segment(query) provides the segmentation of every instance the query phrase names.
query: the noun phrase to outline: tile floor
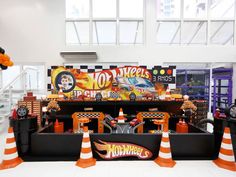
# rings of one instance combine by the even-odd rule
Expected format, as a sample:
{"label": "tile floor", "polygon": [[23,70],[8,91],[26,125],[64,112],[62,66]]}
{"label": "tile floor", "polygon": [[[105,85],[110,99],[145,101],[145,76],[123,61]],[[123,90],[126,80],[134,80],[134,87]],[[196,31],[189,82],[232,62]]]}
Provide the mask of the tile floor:
{"label": "tile floor", "polygon": [[[210,161],[177,161],[175,168],[162,168],[157,165],[152,161],[98,161],[96,165],[92,167],[84,169],[75,166],[75,162],[25,162],[21,164],[15,168],[0,171],[0,177],[30,177],[34,176],[41,177],[99,177],[126,177],[130,176],[141,177],[206,177],[236,177],[236,172],[229,171],[219,168],[213,163]],[[0,125],[0,161],[2,161],[2,157],[5,143],[6,129],[4,125]]]}

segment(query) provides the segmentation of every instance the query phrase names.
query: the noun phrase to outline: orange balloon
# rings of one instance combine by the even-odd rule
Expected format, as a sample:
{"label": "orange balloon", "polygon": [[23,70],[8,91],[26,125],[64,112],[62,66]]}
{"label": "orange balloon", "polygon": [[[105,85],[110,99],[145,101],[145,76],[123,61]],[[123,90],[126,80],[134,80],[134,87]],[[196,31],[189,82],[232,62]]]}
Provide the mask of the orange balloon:
{"label": "orange balloon", "polygon": [[7,62],[7,58],[5,54],[4,54],[2,58],[2,59],[3,64],[6,60]]}
{"label": "orange balloon", "polygon": [[7,66],[9,65],[9,61],[4,61],[2,64],[2,65]]}
{"label": "orange balloon", "polygon": [[10,57],[6,54],[0,54],[0,64],[1,64],[5,66],[13,66],[14,63],[10,60]]}
{"label": "orange balloon", "polygon": [[9,66],[13,66],[15,64],[11,61],[9,61]]}
{"label": "orange balloon", "polygon": [[10,61],[10,57],[6,54],[4,54],[5,59],[6,61]]}
{"label": "orange balloon", "polygon": [[3,54],[0,54],[0,64],[2,64],[4,56]]}

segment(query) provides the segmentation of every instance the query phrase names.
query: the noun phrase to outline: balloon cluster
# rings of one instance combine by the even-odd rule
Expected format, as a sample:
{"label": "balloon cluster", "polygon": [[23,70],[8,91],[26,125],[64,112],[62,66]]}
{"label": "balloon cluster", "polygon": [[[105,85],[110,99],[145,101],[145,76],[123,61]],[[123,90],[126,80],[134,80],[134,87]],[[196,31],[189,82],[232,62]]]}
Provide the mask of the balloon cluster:
{"label": "balloon cluster", "polygon": [[9,56],[6,54],[5,55],[5,50],[4,49],[0,47],[0,69],[5,70],[10,66],[13,66],[13,62],[11,61]]}

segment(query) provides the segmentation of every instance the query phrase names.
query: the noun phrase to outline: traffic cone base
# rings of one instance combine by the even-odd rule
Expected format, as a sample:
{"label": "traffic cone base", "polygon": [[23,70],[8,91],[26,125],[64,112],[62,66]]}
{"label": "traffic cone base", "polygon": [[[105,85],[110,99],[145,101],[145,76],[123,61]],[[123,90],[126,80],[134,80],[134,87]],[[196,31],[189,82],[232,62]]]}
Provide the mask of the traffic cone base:
{"label": "traffic cone base", "polygon": [[175,166],[176,162],[174,160],[170,159],[166,159],[159,157],[158,157],[153,161],[156,163],[160,166],[163,167],[167,167],[171,168]]}
{"label": "traffic cone base", "polygon": [[92,166],[94,166],[96,163],[96,159],[93,158],[93,154],[92,152],[90,139],[89,134],[88,127],[86,126],[84,126],[83,130],[84,130],[82,142],[81,147],[80,158],[77,160],[76,165],[77,166],[81,167],[82,168],[86,168]]}
{"label": "traffic cone base", "polygon": [[231,137],[230,129],[229,127],[225,127],[223,136],[221,144],[221,146],[218,157],[215,161],[214,159],[213,161],[218,167],[226,169],[232,171],[236,171],[236,166],[234,154],[232,142]]}
{"label": "traffic cone base", "polygon": [[124,115],[123,110],[124,109],[120,108],[118,118],[117,116],[118,123],[125,123],[125,119],[126,121],[127,119]]}
{"label": "traffic cone base", "polygon": [[236,163],[234,162],[227,162],[223,160],[222,161],[219,157],[218,159],[212,161],[218,166],[218,167],[233,171],[236,171]]}
{"label": "traffic cone base", "polygon": [[91,166],[95,166],[96,164],[96,159],[92,158],[88,159],[79,159],[76,163],[76,165],[82,168],[86,168]]}
{"label": "traffic cone base", "polygon": [[8,129],[8,133],[7,135],[5,148],[3,158],[2,164],[1,162],[0,166],[0,170],[11,168],[15,167],[23,162],[23,161],[18,155],[15,139],[13,129],[14,128],[10,127]]}
{"label": "traffic cone base", "polygon": [[160,166],[163,167],[167,167],[171,168],[175,166],[176,163],[172,158],[170,143],[169,135],[168,131],[168,127],[166,126],[164,126],[164,129],[162,135],[160,147],[158,157],[153,161],[156,163]]}
{"label": "traffic cone base", "polygon": [[17,158],[10,160],[3,160],[3,161],[0,165],[0,170],[11,168],[13,168],[22,163],[23,161],[21,158],[17,157]]}

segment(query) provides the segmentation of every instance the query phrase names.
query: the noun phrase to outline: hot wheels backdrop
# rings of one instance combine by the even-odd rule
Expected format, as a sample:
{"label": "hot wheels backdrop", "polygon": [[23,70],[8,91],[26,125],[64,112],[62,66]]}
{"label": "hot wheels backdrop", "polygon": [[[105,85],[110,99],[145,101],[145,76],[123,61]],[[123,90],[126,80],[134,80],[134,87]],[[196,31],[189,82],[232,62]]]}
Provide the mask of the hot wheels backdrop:
{"label": "hot wheels backdrop", "polygon": [[160,89],[165,89],[164,84],[171,84],[175,86],[175,67],[172,66],[164,68],[160,66],[156,66],[150,69],[143,66],[124,66],[114,68],[106,69],[98,71],[93,70],[93,73],[89,68],[87,72],[80,68],[66,67],[52,67],[48,72],[51,77],[51,84],[48,88],[52,90],[58,90],[61,88],[66,96],[71,97],[73,94],[73,97],[78,97],[82,95],[89,98],[94,98],[97,92],[101,93],[103,98],[112,98],[124,100],[128,100],[130,93],[134,93],[138,97],[148,97],[157,98],[161,94]]}

